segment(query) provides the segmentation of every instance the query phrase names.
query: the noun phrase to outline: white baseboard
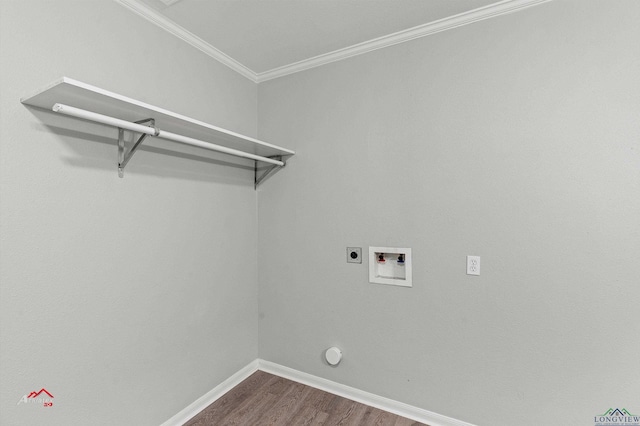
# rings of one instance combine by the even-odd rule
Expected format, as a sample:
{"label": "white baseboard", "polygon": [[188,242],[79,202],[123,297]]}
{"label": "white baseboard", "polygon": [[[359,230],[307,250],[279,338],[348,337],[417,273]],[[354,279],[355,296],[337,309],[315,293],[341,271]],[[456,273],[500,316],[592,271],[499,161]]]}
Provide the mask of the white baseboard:
{"label": "white baseboard", "polygon": [[357,389],[319,377],[302,372],[271,362],[259,359],[258,364],[259,370],[298,382],[336,395],[373,407],[432,426],[475,426],[469,423],[406,404]]}
{"label": "white baseboard", "polygon": [[230,390],[258,370],[259,359],[256,359],[247,365],[220,384],[202,396],[165,422],[160,426],[181,426],[194,417],[212,403],[221,397]]}
{"label": "white baseboard", "polygon": [[160,426],[181,426],[245,379],[258,370],[262,371],[310,386],[345,398],[432,426],[474,426],[472,424],[370,393],[335,382],[271,362],[260,359],[256,359],[236,373],[165,422]]}

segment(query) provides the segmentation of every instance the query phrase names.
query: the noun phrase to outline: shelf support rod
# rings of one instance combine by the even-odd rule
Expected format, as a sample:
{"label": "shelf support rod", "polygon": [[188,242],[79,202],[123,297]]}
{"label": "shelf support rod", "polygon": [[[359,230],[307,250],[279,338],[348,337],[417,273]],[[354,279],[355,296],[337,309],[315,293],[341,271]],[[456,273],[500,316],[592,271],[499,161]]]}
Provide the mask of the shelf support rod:
{"label": "shelf support rod", "polygon": [[[146,126],[93,112],[58,103],[55,103],[52,109],[55,112],[108,125],[122,129],[157,137],[163,139],[194,146],[235,156],[263,162],[282,167],[284,166],[284,161],[279,160],[250,153],[200,140],[158,129],[154,127]],[[137,143],[138,146],[144,139],[141,139]],[[126,163],[124,157],[121,161]],[[275,156],[281,158],[283,156]],[[123,139],[122,144],[125,144]]]}
{"label": "shelf support rod", "polygon": [[275,171],[279,168],[284,167],[286,163],[281,155],[272,156],[268,157],[268,158],[276,160],[282,162],[282,166],[276,165],[272,165],[260,175],[258,169],[258,160],[254,161],[254,189],[256,189],[262,181],[263,181]]}
{"label": "shelf support rod", "polygon": [[[146,138],[150,134],[143,133],[134,144],[131,149],[127,152],[125,152],[124,129],[122,128],[118,128],[118,174],[120,178],[124,178],[124,169],[126,165],[132,157],[140,145]],[[137,124],[149,123],[151,128],[155,128],[155,121],[152,117],[148,119],[141,120],[134,122]]]}

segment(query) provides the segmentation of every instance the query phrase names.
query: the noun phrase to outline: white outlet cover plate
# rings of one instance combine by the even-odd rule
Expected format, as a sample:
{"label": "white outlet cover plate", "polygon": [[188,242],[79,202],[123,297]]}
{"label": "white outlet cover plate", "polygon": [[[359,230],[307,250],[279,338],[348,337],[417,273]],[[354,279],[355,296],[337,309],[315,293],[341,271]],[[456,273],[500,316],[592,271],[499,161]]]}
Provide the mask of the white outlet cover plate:
{"label": "white outlet cover plate", "polygon": [[480,275],[480,256],[467,256],[467,275]]}

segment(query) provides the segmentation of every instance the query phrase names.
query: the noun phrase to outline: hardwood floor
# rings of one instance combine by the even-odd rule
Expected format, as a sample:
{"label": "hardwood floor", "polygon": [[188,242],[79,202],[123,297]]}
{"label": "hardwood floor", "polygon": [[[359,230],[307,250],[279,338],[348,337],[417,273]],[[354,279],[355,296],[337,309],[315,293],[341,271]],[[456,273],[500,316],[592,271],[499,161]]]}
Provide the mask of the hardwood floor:
{"label": "hardwood floor", "polygon": [[241,426],[286,425],[336,425],[427,426],[423,424],[295,382],[260,371],[257,371],[185,424],[185,426],[237,425]]}

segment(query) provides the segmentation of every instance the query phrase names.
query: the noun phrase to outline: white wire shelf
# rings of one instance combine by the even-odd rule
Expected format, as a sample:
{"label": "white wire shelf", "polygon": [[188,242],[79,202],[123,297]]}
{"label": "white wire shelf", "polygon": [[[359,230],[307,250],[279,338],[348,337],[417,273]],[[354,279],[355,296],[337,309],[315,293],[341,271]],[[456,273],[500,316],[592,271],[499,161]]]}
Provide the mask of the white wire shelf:
{"label": "white wire shelf", "polygon": [[[126,164],[147,135],[202,148],[221,152],[254,161],[256,186],[268,175],[286,164],[286,159],[295,154],[294,151],[234,132],[121,95],[67,77],[63,77],[47,87],[21,99],[23,104],[69,115],[74,117],[93,121],[119,128],[119,153],[120,160],[118,166],[121,177]],[[128,152],[124,152],[123,130],[142,134],[139,140]],[[265,171],[258,167],[258,162],[271,166]],[[136,123],[148,121],[153,120],[149,125]]]}

